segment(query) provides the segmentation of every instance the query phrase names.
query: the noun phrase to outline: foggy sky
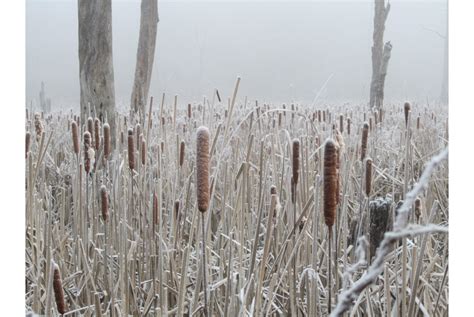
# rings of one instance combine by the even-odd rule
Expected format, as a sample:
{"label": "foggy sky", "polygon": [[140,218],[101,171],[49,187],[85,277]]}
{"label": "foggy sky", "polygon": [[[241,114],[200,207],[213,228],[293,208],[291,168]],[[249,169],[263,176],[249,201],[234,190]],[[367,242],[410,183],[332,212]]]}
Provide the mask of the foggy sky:
{"label": "foggy sky", "polygon": [[[318,102],[368,102],[371,68],[371,53],[373,22],[373,1],[357,1],[277,2],[273,1],[247,2],[167,2],[159,0],[159,19],[156,51],[150,93],[158,98],[164,91],[169,97],[178,93],[180,102],[201,101],[203,95],[210,96],[214,88],[218,88],[222,96],[228,96],[231,92],[237,76],[242,76],[239,97],[248,96],[249,100],[288,102],[292,101],[311,102],[328,78],[331,78],[319,97]],[[391,9],[386,25],[384,41],[391,41],[393,47],[385,87],[385,100],[436,100],[440,95],[444,57],[444,41],[436,32],[447,34],[447,1],[391,1]],[[46,92],[52,99],[53,107],[63,106],[68,108],[79,104],[79,87],[77,1],[26,0],[26,98],[28,105],[34,98],[37,105],[41,81],[45,82]],[[123,107],[129,105],[135,66],[140,14],[140,1],[112,1],[113,44],[116,102]]]}

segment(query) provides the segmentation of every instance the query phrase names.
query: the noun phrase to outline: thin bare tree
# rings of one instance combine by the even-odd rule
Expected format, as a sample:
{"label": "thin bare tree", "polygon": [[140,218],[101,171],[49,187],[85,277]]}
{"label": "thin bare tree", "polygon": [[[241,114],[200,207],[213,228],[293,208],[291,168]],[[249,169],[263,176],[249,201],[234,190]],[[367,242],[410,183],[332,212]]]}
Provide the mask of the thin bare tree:
{"label": "thin bare tree", "polygon": [[372,77],[370,89],[370,107],[375,107],[380,108],[383,106],[384,90],[384,86],[387,69],[391,53],[392,45],[388,42],[384,44],[383,37],[385,28],[385,24],[390,8],[390,3],[385,4],[385,0],[374,0],[375,8],[373,38],[372,55]]}
{"label": "thin bare tree", "polygon": [[85,122],[89,115],[89,111],[96,111],[93,115],[98,116],[103,123],[106,118],[110,126],[113,144],[115,144],[115,97],[112,42],[112,21],[111,0],[78,0],[79,50],[80,90],[81,122]]}
{"label": "thin bare tree", "polygon": [[156,41],[157,28],[159,20],[157,0],[141,0],[141,7],[140,30],[137,52],[135,75],[131,99],[131,110],[135,113],[140,113],[141,116],[144,116],[145,110],[145,106],[148,96],[153,66]]}

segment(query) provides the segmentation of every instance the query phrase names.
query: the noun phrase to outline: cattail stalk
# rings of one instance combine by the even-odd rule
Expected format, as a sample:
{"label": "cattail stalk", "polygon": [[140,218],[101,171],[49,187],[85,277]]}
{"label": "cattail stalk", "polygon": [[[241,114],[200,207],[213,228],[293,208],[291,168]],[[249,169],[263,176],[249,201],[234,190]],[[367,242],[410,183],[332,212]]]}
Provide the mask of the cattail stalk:
{"label": "cattail stalk", "polygon": [[327,285],[328,289],[328,315],[331,311],[331,273],[332,263],[331,258],[332,228],[335,222],[337,202],[336,196],[337,186],[337,146],[333,140],[330,139],[326,141],[324,153],[324,186],[323,199],[325,223],[328,228],[328,281]]}
{"label": "cattail stalk", "polygon": [[204,220],[205,222],[204,214],[207,210],[209,206],[210,193],[209,178],[209,141],[210,137],[208,128],[202,126],[197,129],[196,156],[197,180],[197,194],[198,208],[201,213],[202,233],[202,261],[204,293],[204,316],[208,315],[207,291],[206,266],[206,258],[205,256],[206,252],[205,241],[206,243],[205,227]]}

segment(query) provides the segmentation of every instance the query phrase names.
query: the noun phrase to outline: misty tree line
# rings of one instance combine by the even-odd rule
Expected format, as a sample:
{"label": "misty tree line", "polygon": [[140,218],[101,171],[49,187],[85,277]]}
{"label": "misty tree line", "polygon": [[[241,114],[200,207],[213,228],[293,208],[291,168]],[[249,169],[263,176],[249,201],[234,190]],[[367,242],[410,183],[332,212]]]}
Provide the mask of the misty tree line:
{"label": "misty tree line", "polygon": [[[80,90],[80,104],[81,122],[90,115],[97,116],[103,123],[106,119],[111,126],[112,135],[115,135],[115,98],[112,35],[112,9],[111,0],[78,0],[78,23]],[[137,49],[135,73],[130,101],[130,113],[143,119],[145,106],[148,98],[156,45],[157,26],[159,21],[157,0],[141,0],[141,10],[139,36]],[[373,43],[371,48],[372,74],[370,85],[369,102],[369,107],[379,109],[383,107],[385,81],[392,48],[390,41],[384,42],[385,23],[390,11],[390,3],[386,3],[386,0],[374,0]],[[47,112],[51,111],[51,99],[46,96],[44,83],[41,83],[40,100],[40,106],[43,111]],[[447,79],[443,78],[441,93],[442,102],[447,102]],[[444,78],[447,73],[447,35],[444,37],[440,35],[445,41],[445,54]]]}

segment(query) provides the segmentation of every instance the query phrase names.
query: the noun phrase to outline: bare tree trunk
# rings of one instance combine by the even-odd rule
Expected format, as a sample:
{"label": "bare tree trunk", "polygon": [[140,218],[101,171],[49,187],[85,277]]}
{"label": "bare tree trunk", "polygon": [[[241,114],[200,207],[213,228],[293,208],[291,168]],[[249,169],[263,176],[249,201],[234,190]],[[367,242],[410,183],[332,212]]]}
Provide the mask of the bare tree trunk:
{"label": "bare tree trunk", "polygon": [[81,122],[86,122],[90,105],[90,110],[98,112],[92,114],[98,116],[103,123],[106,117],[111,129],[111,141],[115,145],[116,136],[115,129],[115,98],[112,41],[112,23],[111,0],[78,0],[79,48],[80,90]]}
{"label": "bare tree trunk", "polygon": [[141,0],[141,7],[140,30],[137,52],[136,66],[134,82],[131,98],[131,110],[135,113],[139,113],[141,117],[145,115],[145,105],[147,101],[150,84],[153,65],[156,42],[157,27],[159,21],[157,0]]}
{"label": "bare tree trunk", "polygon": [[41,110],[46,112],[45,110],[46,106],[45,87],[44,82],[41,82],[41,87],[39,95],[40,101],[40,108]]}
{"label": "bare tree trunk", "polygon": [[392,46],[389,40],[384,46],[381,63],[376,86],[377,87],[376,92],[375,106],[379,109],[383,106],[384,92],[385,77],[386,77],[389,59],[390,59]]}
{"label": "bare tree trunk", "polygon": [[[381,86],[380,78],[382,63],[384,52],[384,48],[383,37],[385,28],[385,24],[388,14],[390,10],[390,2],[385,7],[385,0],[374,0],[375,4],[374,27],[373,35],[372,58],[372,77],[370,91],[370,108],[374,107],[376,104],[377,95],[380,95],[379,91],[382,91],[381,95],[383,96],[383,85]],[[386,71],[386,67],[388,64],[388,60],[387,58],[387,65],[385,65],[385,73]],[[380,107],[383,105],[379,102]],[[386,43],[389,44],[391,49],[390,42]],[[390,54],[388,54],[388,59],[390,56]]]}

